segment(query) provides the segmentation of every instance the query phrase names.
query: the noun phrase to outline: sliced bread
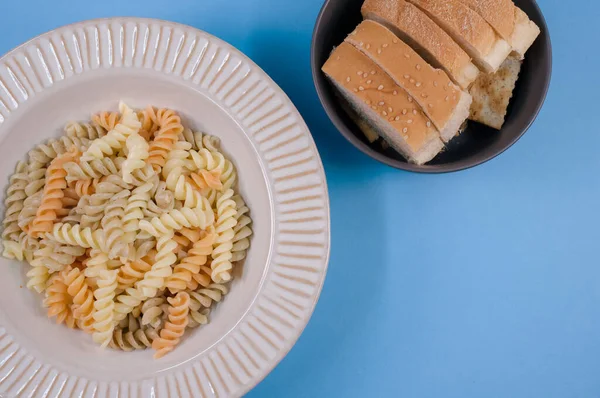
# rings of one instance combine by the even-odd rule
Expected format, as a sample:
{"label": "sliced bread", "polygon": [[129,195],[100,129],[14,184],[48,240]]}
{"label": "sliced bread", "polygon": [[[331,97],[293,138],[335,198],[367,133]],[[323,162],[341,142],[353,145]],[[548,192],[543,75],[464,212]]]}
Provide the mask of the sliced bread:
{"label": "sliced bread", "polygon": [[423,11],[453,38],[471,57],[476,65],[486,73],[492,73],[496,71],[513,49],[506,40],[502,39],[486,21],[476,12],[458,0],[407,0]]}
{"label": "sliced bread", "polygon": [[442,70],[433,68],[412,49],[393,34],[389,29],[374,21],[364,21],[346,38],[346,42],[350,43],[376,63],[401,87],[406,91],[421,108],[438,130],[443,141],[448,142],[457,134],[461,125],[468,118],[471,101],[471,96],[454,84]]}
{"label": "sliced bread", "polygon": [[415,49],[417,53],[433,66],[442,69],[448,73],[449,77],[463,89],[467,89],[479,74],[479,70],[472,62],[468,54],[442,29],[417,7],[403,0],[365,0],[361,10],[364,18],[376,21],[386,26],[397,36],[410,46]]}
{"label": "sliced bread", "polygon": [[514,53],[522,60],[526,52],[536,39],[540,32],[539,27],[529,19],[527,15],[510,0],[458,0],[472,9],[485,19],[496,31],[500,36],[510,44]]}
{"label": "sliced bread", "polygon": [[440,138],[439,134],[430,121],[406,92],[394,82],[392,78],[370,59],[350,44],[344,42],[334,50],[322,69],[331,82],[358,115],[362,119],[397,151],[409,161],[418,164],[423,164],[434,158],[442,149],[444,145]]}

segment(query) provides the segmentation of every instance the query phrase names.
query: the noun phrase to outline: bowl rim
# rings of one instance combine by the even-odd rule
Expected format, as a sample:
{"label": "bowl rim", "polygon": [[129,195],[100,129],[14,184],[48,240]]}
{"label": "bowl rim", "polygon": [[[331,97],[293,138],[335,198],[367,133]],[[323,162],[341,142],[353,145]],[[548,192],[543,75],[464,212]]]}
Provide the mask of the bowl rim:
{"label": "bowl rim", "polygon": [[313,83],[323,109],[336,128],[353,146],[368,156],[390,167],[406,171],[425,174],[440,174],[451,173],[466,170],[483,164],[499,156],[513,146],[526,133],[536,120],[546,100],[552,79],[553,59],[551,37],[545,17],[536,0],[530,0],[532,5],[540,15],[540,35],[544,35],[546,39],[546,51],[548,55],[548,70],[545,74],[545,81],[540,100],[531,114],[528,122],[520,132],[512,137],[508,143],[498,150],[471,161],[461,160],[451,163],[432,165],[418,165],[392,158],[376,150],[357,137],[353,132],[349,130],[338,113],[333,111],[331,107],[326,106],[325,87],[319,82],[324,80],[321,75],[321,66],[317,66],[316,37],[322,25],[322,19],[331,2],[337,0],[325,0],[316,19],[311,38],[310,58]]}
{"label": "bowl rim", "polygon": [[[10,49],[0,56],[0,67],[7,67],[5,62],[33,45],[40,45],[41,40],[50,39],[50,35],[57,33],[74,34],[75,28],[83,28],[87,26],[105,24],[109,26],[113,23],[124,27],[129,21],[150,26],[153,24],[179,30],[187,34],[192,33],[209,39],[221,49],[239,57],[242,64],[247,64],[250,69],[248,74],[255,73],[267,84],[267,88],[272,89],[276,98],[281,99],[283,106],[289,108],[290,113],[302,131],[302,136],[307,138],[307,145],[314,157],[317,167],[314,172],[319,178],[318,188],[322,190],[323,229],[322,237],[324,250],[319,260],[321,267],[315,269],[319,275],[313,285],[314,291],[307,300],[306,306],[302,308],[299,324],[294,324],[293,334],[287,336],[273,357],[266,361],[261,359],[255,373],[245,381],[236,376],[235,380],[239,387],[238,391],[228,392],[227,396],[242,396],[255,387],[274,369],[293,347],[307,326],[314,312],[325,282],[331,253],[331,224],[330,201],[326,176],[320,154],[308,126],[300,113],[285,91],[257,64],[243,52],[228,42],[208,32],[190,25],[163,19],[131,16],[117,16],[88,19],[56,27],[41,33]],[[226,338],[231,335],[233,330],[239,329],[242,322],[249,317],[256,308],[263,308],[256,305],[259,299],[266,291],[265,286],[270,283],[269,276],[275,273],[273,267],[277,253],[275,249],[278,245],[276,222],[275,217],[278,213],[272,206],[275,199],[272,195],[275,187],[268,177],[268,184],[270,205],[273,217],[271,221],[273,233],[268,261],[272,267],[265,266],[264,275],[257,292],[247,310],[230,331],[206,351],[203,355],[207,356]],[[66,373],[63,369],[51,363],[47,363],[42,359],[34,358],[32,364],[28,366],[26,371],[21,374],[20,378],[28,377],[36,362],[41,362],[48,369],[47,379],[52,381],[51,385]],[[159,378],[163,378],[165,372],[183,371],[190,366],[190,362],[195,363],[199,361],[198,356],[161,372],[152,379],[155,389]],[[13,112],[20,111],[24,103],[28,102],[29,97],[21,99],[16,97],[14,108],[6,108],[8,112],[0,124],[0,129]],[[87,380],[77,375],[67,375],[68,379],[76,378],[77,388],[81,387],[78,380],[84,381],[84,387],[95,383],[98,389],[101,384],[108,386],[110,382]],[[55,84],[66,80],[70,77],[83,74],[89,69],[85,69],[70,75],[63,74],[61,79],[52,80],[49,86],[42,86],[42,91],[49,89]],[[125,384],[129,384],[135,387],[144,388],[148,380],[140,381],[119,381],[119,390]],[[0,340],[14,339],[0,324]],[[27,351],[27,347],[23,347],[15,339],[10,342],[15,346],[17,351],[22,350]],[[197,90],[209,92],[190,80],[189,85],[198,86]],[[251,139],[252,136],[248,127],[242,128]],[[19,382],[13,382],[10,388],[19,387]],[[269,170],[263,170],[263,174],[273,174],[269,166]],[[122,69],[130,68],[134,69],[134,65],[127,66],[123,63]],[[230,106],[226,106],[227,112],[233,116]],[[210,94],[211,100],[217,101],[216,95]],[[98,64],[93,70],[100,70],[103,66]],[[29,379],[23,388],[32,385]],[[58,47],[55,52],[60,55],[62,50]],[[175,46],[173,42],[169,39],[168,46]],[[119,42],[114,40],[115,50]],[[258,144],[255,144],[257,153],[263,151],[258,151]],[[164,57],[168,57],[168,51],[165,51]],[[108,397],[109,391],[106,387],[105,391]],[[236,123],[242,123],[235,117]],[[50,372],[54,372],[54,376],[50,377]],[[149,68],[154,71],[160,72],[154,68]],[[260,160],[267,163],[264,157]],[[110,381],[111,389],[114,382]],[[110,68],[116,68],[112,63]],[[0,91],[4,88],[0,84]],[[304,292],[300,288],[297,292]],[[229,364],[226,369],[230,371]],[[37,374],[36,370],[33,375]]]}

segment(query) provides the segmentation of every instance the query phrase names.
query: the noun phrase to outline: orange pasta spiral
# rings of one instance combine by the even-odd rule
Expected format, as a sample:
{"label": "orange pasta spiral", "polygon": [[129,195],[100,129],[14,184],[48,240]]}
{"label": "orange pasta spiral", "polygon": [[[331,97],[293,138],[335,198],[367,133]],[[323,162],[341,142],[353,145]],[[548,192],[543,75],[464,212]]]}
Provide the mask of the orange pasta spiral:
{"label": "orange pasta spiral", "polygon": [[208,188],[220,191],[224,188],[220,178],[221,173],[217,170],[207,171],[209,170],[201,169],[198,173],[192,172],[189,176],[199,190],[203,190]]}
{"label": "orange pasta spiral", "polygon": [[84,275],[78,267],[75,267],[71,269],[65,269],[62,276],[67,287],[67,291],[73,301],[73,308],[72,306],[73,315],[79,328],[89,333],[93,333],[93,324],[94,298],[92,290],[88,284]]}
{"label": "orange pasta spiral", "polygon": [[208,257],[212,252],[214,242],[216,235],[213,227],[213,231],[206,234],[204,238],[194,243],[193,247],[189,251],[187,257],[183,258],[174,268],[173,274],[167,278],[166,287],[173,293],[186,289],[189,282],[191,282],[193,275],[198,274],[200,271],[202,265],[206,264]]}
{"label": "orange pasta spiral", "polygon": [[75,328],[75,320],[71,308],[72,300],[67,291],[67,285],[65,284],[63,272],[53,275],[46,290],[46,298],[44,301],[44,306],[48,308],[48,317],[56,317],[57,324],[64,323],[70,328]]}
{"label": "orange pasta spiral", "polygon": [[135,283],[143,278],[146,272],[150,271],[151,267],[150,262],[151,262],[149,257],[145,257],[141,259],[127,263],[120,268],[117,278],[118,286],[119,289],[125,290],[128,288],[133,287]]}
{"label": "orange pasta spiral", "polygon": [[139,134],[143,137],[149,142],[159,128],[158,124],[154,121],[152,116],[154,113],[154,109],[150,106],[144,110],[138,112],[138,117],[142,125]]}
{"label": "orange pasta spiral", "polygon": [[66,177],[67,173],[64,169],[64,164],[75,161],[79,155],[75,149],[54,159],[46,171],[46,184],[44,188],[40,205],[36,213],[36,217],[32,221],[27,231],[30,236],[36,238],[40,238],[44,233],[51,232],[53,225],[57,218],[61,215],[63,207],[64,190],[67,186]]}
{"label": "orange pasta spiral", "polygon": [[202,230],[198,229],[186,228],[185,227],[180,230],[176,231],[175,235],[172,239],[178,243],[177,252],[181,249],[186,251],[190,249],[193,244],[199,240],[202,236]]}
{"label": "orange pasta spiral", "polygon": [[116,125],[120,122],[121,116],[118,112],[102,112],[92,116],[92,121],[98,125],[102,127],[107,131],[110,131],[114,129]]}
{"label": "orange pasta spiral", "polygon": [[173,111],[168,109],[159,109],[156,113],[152,112],[152,120],[160,126],[160,130],[156,134],[154,140],[150,143],[149,152],[149,157],[147,161],[153,168],[156,173],[159,173],[166,162],[167,155],[172,149],[174,145],[179,139],[179,137],[183,131],[183,128],[180,117]]}
{"label": "orange pasta spiral", "polygon": [[154,359],[158,359],[174,349],[175,346],[179,343],[180,339],[183,334],[188,323],[188,319],[190,300],[189,294],[185,292],[179,292],[175,297],[171,297],[167,299],[170,305],[168,320],[160,333],[160,337],[154,340],[152,344],[152,348],[157,351],[154,355]]}

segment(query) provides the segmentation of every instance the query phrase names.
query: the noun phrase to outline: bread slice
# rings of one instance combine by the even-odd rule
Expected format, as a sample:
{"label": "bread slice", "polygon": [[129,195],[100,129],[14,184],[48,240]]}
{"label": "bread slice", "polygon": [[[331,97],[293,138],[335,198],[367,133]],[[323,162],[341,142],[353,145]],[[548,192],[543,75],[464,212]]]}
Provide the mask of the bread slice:
{"label": "bread slice", "polygon": [[523,59],[525,53],[536,39],[540,32],[539,27],[529,19],[527,15],[522,10],[515,6],[512,0],[458,0],[472,9],[487,21],[496,31],[500,36],[510,44],[514,52],[519,58]]}
{"label": "bread slice", "polygon": [[385,72],[366,56],[348,43],[343,43],[335,49],[323,67],[323,71],[356,113],[397,151],[409,161],[418,164],[423,164],[434,158],[444,146],[437,131],[408,94],[391,79]]}
{"label": "bread slice", "polygon": [[512,45],[514,51],[520,59],[524,58],[526,52],[531,46],[539,35],[540,33],[540,28],[532,21],[529,18],[519,7],[515,7],[515,29],[511,38],[510,42]]}
{"label": "bread slice", "polygon": [[519,75],[522,64],[522,60],[515,56],[511,56],[506,60],[495,74],[485,75],[482,74],[473,85],[470,90],[473,100],[471,108],[470,120],[476,121],[496,129],[500,130],[504,123],[508,106]]}
{"label": "bread slice", "polygon": [[449,77],[463,89],[467,89],[479,74],[479,70],[471,61],[470,57],[442,29],[425,14],[413,5],[403,0],[365,0],[361,10],[364,18],[376,21],[386,26],[397,36],[414,49],[422,57],[433,66],[442,69],[448,73]]}
{"label": "bread slice", "polygon": [[395,82],[406,91],[421,108],[438,130],[443,141],[448,142],[457,134],[460,126],[468,118],[471,101],[471,96],[455,85],[442,70],[433,68],[406,44],[399,39],[388,29],[379,23],[367,20],[362,22],[345,40],[353,45],[381,67]]}
{"label": "bread slice", "polygon": [[489,74],[496,71],[512,50],[508,42],[501,38],[483,18],[473,10],[458,0],[407,0],[423,11],[451,36],[472,58],[474,63],[482,70]]}

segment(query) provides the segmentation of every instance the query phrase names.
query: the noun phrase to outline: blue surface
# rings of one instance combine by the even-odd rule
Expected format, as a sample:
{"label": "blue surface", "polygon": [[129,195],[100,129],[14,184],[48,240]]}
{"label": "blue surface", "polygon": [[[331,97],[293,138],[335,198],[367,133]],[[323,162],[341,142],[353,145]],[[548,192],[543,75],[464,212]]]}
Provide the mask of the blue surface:
{"label": "blue surface", "polygon": [[51,28],[85,19],[121,15],[155,17],[193,25],[225,39],[249,55],[281,85],[302,112],[318,144],[325,165],[331,197],[333,246],[329,272],[319,304],[307,329],[289,355],[249,396],[254,397],[600,397],[600,265],[598,261],[600,204],[600,133],[597,125],[600,54],[598,50],[600,3],[593,0],[540,0],[549,26],[554,47],[554,74],[547,102],[534,126],[511,150],[481,167],[450,175],[428,176],[398,172],[374,162],[346,143],[330,124],[319,104],[310,78],[309,53],[312,27],[323,0],[175,0],[31,1],[4,0],[0,17],[0,54]]}

